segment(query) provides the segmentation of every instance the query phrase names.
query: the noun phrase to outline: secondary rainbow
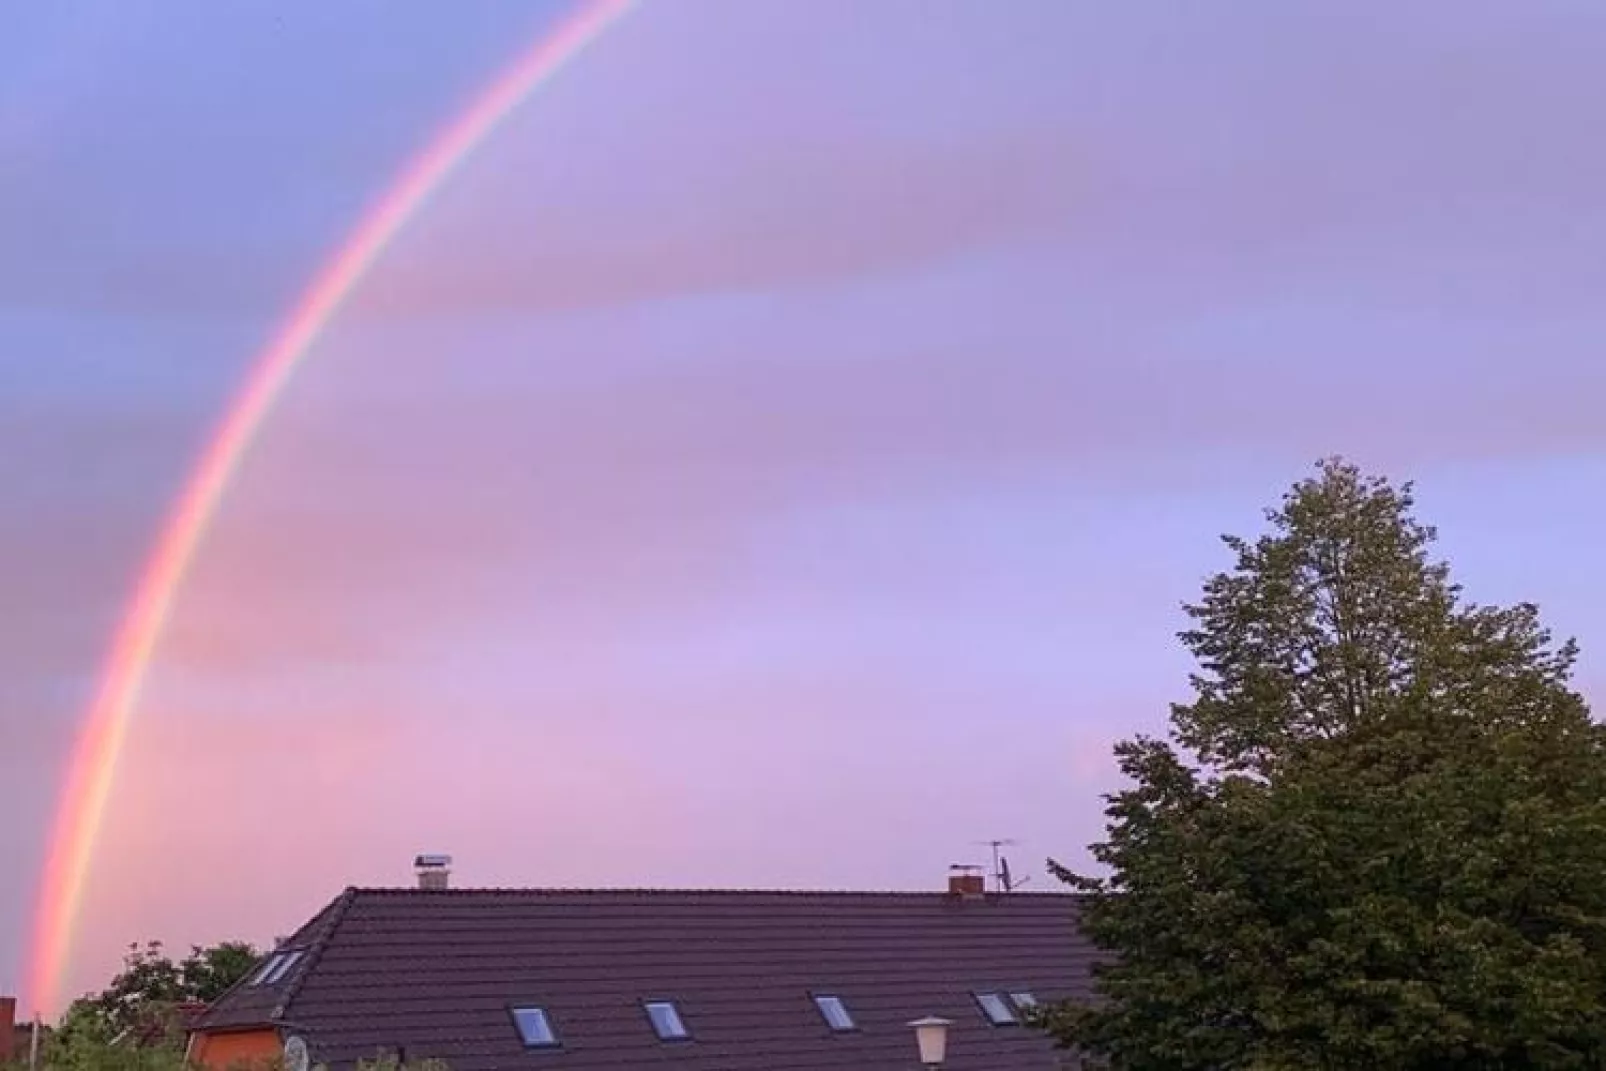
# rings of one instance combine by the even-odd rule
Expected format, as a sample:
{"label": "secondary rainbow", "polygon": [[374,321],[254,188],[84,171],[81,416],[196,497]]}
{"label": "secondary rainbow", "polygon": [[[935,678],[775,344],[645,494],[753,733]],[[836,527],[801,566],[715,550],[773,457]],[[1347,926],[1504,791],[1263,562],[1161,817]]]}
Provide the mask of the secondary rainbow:
{"label": "secondary rainbow", "polygon": [[233,476],[276,401],[322,331],[389,244],[451,173],[519,104],[628,11],[634,0],[590,0],[539,39],[418,154],[371,208],[319,272],[265,349],[254,359],[244,381],[175,502],[123,616],[74,747],[52,829],[39,888],[28,965],[28,992],[37,1010],[54,1010],[97,839],[127,730],[152,657],[176,593]]}

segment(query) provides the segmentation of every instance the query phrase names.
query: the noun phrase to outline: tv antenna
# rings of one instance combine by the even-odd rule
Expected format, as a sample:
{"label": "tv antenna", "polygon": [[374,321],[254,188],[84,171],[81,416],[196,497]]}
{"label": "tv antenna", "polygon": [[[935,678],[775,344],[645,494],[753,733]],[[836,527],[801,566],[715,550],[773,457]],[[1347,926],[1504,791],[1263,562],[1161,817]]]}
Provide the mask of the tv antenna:
{"label": "tv antenna", "polygon": [[990,848],[992,855],[992,868],[997,890],[1002,893],[1012,892],[1027,883],[1031,878],[1023,878],[1018,881],[1012,879],[1007,858],[1001,852],[1001,848],[1017,846],[1018,842],[1012,839],[1003,838],[977,842],[976,843]]}

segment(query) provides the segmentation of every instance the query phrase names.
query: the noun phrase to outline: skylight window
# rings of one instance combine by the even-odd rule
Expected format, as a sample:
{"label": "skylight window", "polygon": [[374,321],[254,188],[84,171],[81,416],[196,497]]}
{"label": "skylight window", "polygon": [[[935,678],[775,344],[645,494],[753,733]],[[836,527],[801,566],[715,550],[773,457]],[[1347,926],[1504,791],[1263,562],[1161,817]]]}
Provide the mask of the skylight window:
{"label": "skylight window", "polygon": [[690,1035],[674,1003],[669,1001],[649,1001],[644,1004],[646,1013],[653,1028],[659,1039],[665,1041],[688,1040]]}
{"label": "skylight window", "polygon": [[833,995],[814,995],[813,1000],[830,1029],[836,1032],[852,1031],[856,1029],[856,1024],[841,998]]}
{"label": "skylight window", "polygon": [[270,975],[279,969],[285,957],[283,953],[275,953],[268,959],[250,979],[247,985],[256,986],[264,984]]}
{"label": "skylight window", "polygon": [[549,1048],[556,1047],[560,1044],[550,1017],[544,1008],[536,1006],[520,1006],[511,1009],[511,1014],[525,1048]]}
{"label": "skylight window", "polygon": [[1016,1025],[1018,1021],[1015,1013],[1002,995],[996,992],[977,992],[974,997],[989,1023],[994,1026]]}
{"label": "skylight window", "polygon": [[276,958],[280,961],[261,979],[261,984],[273,985],[278,983],[284,979],[304,955],[300,950],[286,953]]}
{"label": "skylight window", "polygon": [[1033,993],[1029,991],[1018,991],[1009,993],[1010,1001],[1019,1009],[1025,1010],[1039,1008],[1039,1002]]}

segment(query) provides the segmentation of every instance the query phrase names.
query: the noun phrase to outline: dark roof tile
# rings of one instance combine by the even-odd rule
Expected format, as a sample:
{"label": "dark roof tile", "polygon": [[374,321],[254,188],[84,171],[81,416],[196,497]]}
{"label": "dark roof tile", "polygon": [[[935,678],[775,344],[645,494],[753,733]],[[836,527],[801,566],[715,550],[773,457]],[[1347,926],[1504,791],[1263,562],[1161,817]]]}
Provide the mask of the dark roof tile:
{"label": "dark roof tile", "polygon": [[[1055,1068],[1059,1060],[1047,1039],[1023,1027],[990,1027],[971,995],[977,989],[1031,990],[1043,1001],[1088,995],[1095,952],[1077,933],[1075,896],[1019,893],[968,901],[942,894],[515,890],[348,890],[284,945],[308,950],[302,962],[277,987],[241,986],[215,1003],[197,1028],[212,1031],[272,1024],[307,1037],[314,1059],[338,1068],[385,1050],[446,1059],[455,1071],[547,1067],[599,1069],[668,1065],[704,1069],[805,1071],[907,1065],[915,1052],[909,1020],[933,1013],[952,1019],[950,1071]],[[557,1051],[523,1049],[508,1010],[521,1003],[545,1007],[563,1044]],[[660,1043],[648,1025],[642,1001],[673,999],[695,1040],[686,1044]],[[818,991],[843,997],[859,1029],[849,1033],[832,1032],[809,998]]]}
{"label": "dark roof tile", "polygon": [[[285,1007],[316,962],[318,952],[339,924],[341,916],[358,891],[349,888],[266,956],[239,982],[196,1018],[193,1029],[211,1032],[253,1028],[282,1018]],[[274,956],[299,950],[302,955],[292,969],[272,984],[256,984],[255,980],[262,969]]]}

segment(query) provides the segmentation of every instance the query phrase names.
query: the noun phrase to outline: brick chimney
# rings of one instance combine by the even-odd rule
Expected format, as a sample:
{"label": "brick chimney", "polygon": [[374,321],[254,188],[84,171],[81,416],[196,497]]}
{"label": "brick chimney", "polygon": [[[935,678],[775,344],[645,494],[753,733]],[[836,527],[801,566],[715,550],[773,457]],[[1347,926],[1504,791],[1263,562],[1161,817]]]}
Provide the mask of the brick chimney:
{"label": "brick chimney", "polygon": [[17,1034],[15,1021],[16,997],[0,997],[0,1065],[17,1058],[14,1049]]}
{"label": "brick chimney", "polygon": [[449,855],[428,854],[416,856],[415,865],[419,889],[439,891],[448,889],[452,859]]}
{"label": "brick chimney", "polygon": [[956,865],[951,867],[948,882],[948,891],[950,895],[964,899],[977,899],[985,896],[985,876],[979,872],[979,867]]}

